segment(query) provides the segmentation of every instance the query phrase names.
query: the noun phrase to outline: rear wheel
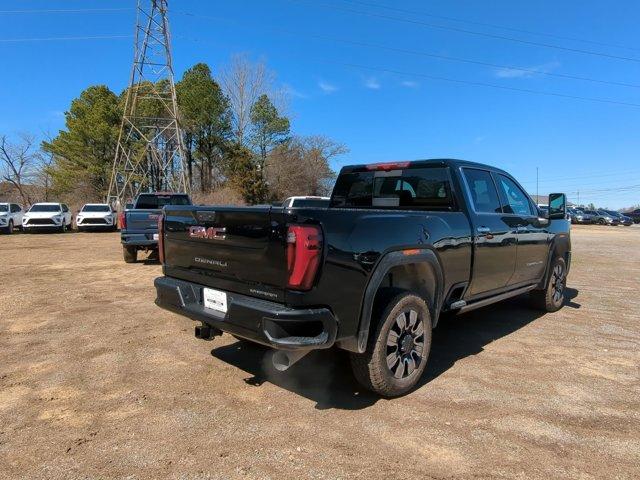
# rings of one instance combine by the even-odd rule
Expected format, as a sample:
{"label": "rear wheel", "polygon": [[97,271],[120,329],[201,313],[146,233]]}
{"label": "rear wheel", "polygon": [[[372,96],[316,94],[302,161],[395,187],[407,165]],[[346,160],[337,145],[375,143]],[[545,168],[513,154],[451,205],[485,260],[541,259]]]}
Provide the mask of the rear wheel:
{"label": "rear wheel", "polygon": [[371,335],[365,353],[361,354],[351,354],[352,369],[357,380],[366,388],[386,397],[395,397],[406,393],[417,384],[425,369],[431,345],[432,327],[430,315],[427,305],[422,298],[414,294],[406,292],[396,296],[389,302],[379,318],[375,330]]}
{"label": "rear wheel", "polygon": [[533,291],[531,295],[532,300],[535,307],[548,312],[554,312],[560,309],[564,302],[564,296],[566,284],[566,263],[563,257],[556,257],[552,263],[551,268],[551,272],[545,289]]}
{"label": "rear wheel", "polygon": [[137,250],[135,247],[129,246],[123,246],[123,256],[125,263],[135,263],[137,260]]}

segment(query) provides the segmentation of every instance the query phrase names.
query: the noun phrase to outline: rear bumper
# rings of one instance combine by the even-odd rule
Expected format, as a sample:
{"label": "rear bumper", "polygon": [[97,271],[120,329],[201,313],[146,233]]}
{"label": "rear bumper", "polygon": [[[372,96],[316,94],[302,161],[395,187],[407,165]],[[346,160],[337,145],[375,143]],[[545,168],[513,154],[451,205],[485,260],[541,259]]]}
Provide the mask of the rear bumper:
{"label": "rear bumper", "polygon": [[325,308],[301,309],[292,309],[283,305],[227,291],[227,314],[203,307],[203,286],[201,285],[168,277],[158,277],[154,282],[157,292],[156,304],[163,308],[180,314],[218,329],[276,349],[289,350],[308,350],[329,348],[335,343],[338,327],[337,321],[329,309]]}
{"label": "rear bumper", "polygon": [[[153,247],[157,247],[158,241],[154,237],[154,232],[146,233],[132,233],[124,231],[121,231],[121,243],[126,246],[134,246]],[[157,235],[156,231],[155,235]]]}

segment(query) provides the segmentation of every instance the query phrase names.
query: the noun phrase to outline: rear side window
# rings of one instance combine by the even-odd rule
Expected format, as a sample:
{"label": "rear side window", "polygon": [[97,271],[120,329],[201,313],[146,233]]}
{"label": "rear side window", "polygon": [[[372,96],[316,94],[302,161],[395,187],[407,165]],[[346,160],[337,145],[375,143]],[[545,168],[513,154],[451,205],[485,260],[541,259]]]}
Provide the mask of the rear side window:
{"label": "rear side window", "polygon": [[439,167],[411,168],[402,170],[353,172],[341,174],[336,183],[331,201],[331,207],[397,208],[419,209],[451,210],[454,206],[448,169]]}
{"label": "rear side window", "polygon": [[504,175],[498,174],[497,177],[497,182],[499,186],[500,195],[503,205],[503,209],[504,213],[512,213],[512,214],[529,216],[533,215],[532,207],[527,195],[524,192],[514,181]]}
{"label": "rear side window", "polygon": [[166,205],[190,205],[191,203],[188,196],[184,195],[151,195],[153,194],[145,195],[144,194],[139,196],[135,208],[140,209],[160,209]]}
{"label": "rear side window", "polygon": [[490,172],[484,170],[464,168],[463,170],[467,185],[468,185],[475,211],[479,213],[502,213],[499,198]]}

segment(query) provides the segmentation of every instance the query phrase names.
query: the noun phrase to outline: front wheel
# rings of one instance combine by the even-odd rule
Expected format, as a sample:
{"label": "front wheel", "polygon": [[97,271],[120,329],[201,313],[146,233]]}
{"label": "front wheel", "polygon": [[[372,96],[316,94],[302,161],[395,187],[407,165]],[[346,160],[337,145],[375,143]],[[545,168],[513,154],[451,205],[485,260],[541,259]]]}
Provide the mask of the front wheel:
{"label": "front wheel", "polygon": [[548,312],[554,312],[559,310],[563,305],[567,273],[565,260],[561,257],[556,257],[551,265],[551,273],[547,282],[547,287],[543,290],[536,290],[531,293],[532,300],[535,307]]}
{"label": "front wheel", "polygon": [[351,354],[352,369],[357,380],[366,388],[385,397],[395,397],[405,394],[415,386],[425,370],[430,350],[432,334],[432,325],[429,310],[425,301],[420,297],[412,293],[405,292],[398,295],[390,301],[379,318],[371,321],[378,320],[375,330],[370,337],[366,352],[362,354]]}
{"label": "front wheel", "polygon": [[9,223],[7,227],[7,233],[9,234],[13,234],[14,230],[14,227],[13,220],[9,220]]}
{"label": "front wheel", "polygon": [[61,226],[59,228],[59,232],[62,233],[66,233],[67,231],[67,225],[63,222]]}

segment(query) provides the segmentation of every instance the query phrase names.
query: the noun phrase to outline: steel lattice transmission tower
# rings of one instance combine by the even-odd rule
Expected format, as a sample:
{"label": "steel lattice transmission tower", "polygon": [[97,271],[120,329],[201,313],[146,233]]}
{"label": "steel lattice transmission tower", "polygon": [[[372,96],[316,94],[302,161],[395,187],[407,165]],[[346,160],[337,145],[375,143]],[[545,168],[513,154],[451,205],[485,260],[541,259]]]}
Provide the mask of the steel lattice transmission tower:
{"label": "steel lattice transmission tower", "polygon": [[133,65],[126,95],[124,110],[107,201],[120,207],[141,192],[158,190],[188,192],[188,184],[186,176],[183,139],[178,121],[177,103],[170,47],[170,38],[167,11],[167,0],[138,0]]}

